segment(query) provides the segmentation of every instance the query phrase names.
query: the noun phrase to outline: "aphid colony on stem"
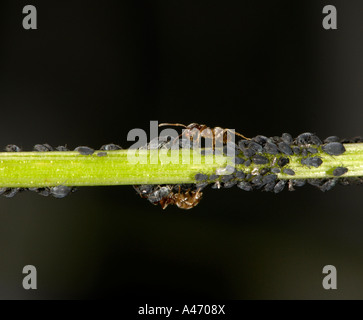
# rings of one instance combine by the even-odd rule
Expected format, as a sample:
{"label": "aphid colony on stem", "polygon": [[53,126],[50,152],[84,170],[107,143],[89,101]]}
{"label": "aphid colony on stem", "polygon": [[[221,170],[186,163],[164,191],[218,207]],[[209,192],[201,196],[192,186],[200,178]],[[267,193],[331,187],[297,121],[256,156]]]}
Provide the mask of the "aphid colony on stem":
{"label": "aphid colony on stem", "polygon": [[[144,145],[139,149],[171,149],[178,141],[178,148],[193,148],[196,142],[209,139],[213,141],[211,147],[200,150],[203,155],[214,154],[223,154],[229,158],[234,166],[228,165],[216,169],[213,174],[197,173],[194,177],[195,183],[190,184],[146,185],[134,185],[135,189],[140,196],[155,205],[159,205],[164,209],[171,204],[183,209],[190,209],[198,205],[202,198],[202,190],[209,185],[214,189],[229,188],[236,186],[245,191],[261,190],[269,192],[280,193],[287,185],[289,191],[294,191],[296,187],[301,187],[307,183],[317,187],[322,191],[328,191],[337,184],[363,184],[363,177],[343,177],[348,173],[348,168],[340,166],[334,168],[330,171],[331,178],[315,179],[296,179],[296,158],[302,168],[319,168],[323,165],[322,153],[335,158],[345,153],[344,143],[363,142],[363,138],[344,139],[342,140],[335,136],[328,137],[323,142],[315,135],[311,133],[304,133],[293,139],[290,134],[284,132],[281,136],[267,137],[261,135],[251,138],[247,138],[243,135],[232,130],[218,127],[212,128],[202,124],[193,123],[188,125],[163,123],[158,126],[175,126],[184,128],[183,133],[173,139],[167,136],[161,136]],[[52,195],[57,198],[63,198],[77,189],[73,187],[60,185],[41,188],[0,188],[0,194],[10,198],[20,191],[30,190],[44,196]],[[95,150],[86,146],[80,146],[74,149],[81,156],[104,157],[108,156],[108,151],[119,150],[123,148],[113,143],[101,146],[100,151],[95,154]],[[33,147],[36,152],[70,151],[65,145],[54,148],[47,144],[38,144]],[[21,148],[15,145],[8,145],[4,150],[8,152],[22,152]],[[232,134],[241,139],[235,143],[231,141]],[[291,163],[295,163],[294,171],[291,167]]]}

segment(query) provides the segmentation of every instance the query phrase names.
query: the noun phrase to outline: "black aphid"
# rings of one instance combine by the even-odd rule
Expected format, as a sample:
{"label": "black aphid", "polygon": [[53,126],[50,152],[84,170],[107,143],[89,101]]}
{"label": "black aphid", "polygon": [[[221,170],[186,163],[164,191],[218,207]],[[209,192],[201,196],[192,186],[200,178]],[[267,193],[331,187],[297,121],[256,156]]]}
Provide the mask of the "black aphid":
{"label": "black aphid", "polygon": [[263,176],[270,172],[270,168],[262,168],[259,173],[261,173],[259,174]]}
{"label": "black aphid", "polygon": [[236,171],[234,175],[235,175],[236,178],[240,179],[244,179],[246,175],[245,174],[243,171]]}
{"label": "black aphid", "polygon": [[60,185],[60,186],[51,187],[50,189],[50,193],[51,193],[53,197],[58,198],[63,198],[69,194],[72,190],[72,187],[64,186]]}
{"label": "black aphid", "polygon": [[244,166],[246,166],[247,167],[251,165],[251,161],[249,158],[246,162],[245,160]]}
{"label": "black aphid", "polygon": [[291,180],[293,186],[300,187],[304,186],[306,184],[306,180],[302,179],[293,179],[295,180]]}
{"label": "black aphid", "polygon": [[119,150],[123,148],[122,147],[118,145],[111,143],[110,144],[106,144],[102,146],[101,146],[100,150],[109,151],[115,150]]}
{"label": "black aphid", "polygon": [[21,148],[16,145],[12,144],[10,144],[6,146],[5,149],[6,152],[20,152],[22,151]]}
{"label": "black aphid", "polygon": [[278,193],[282,191],[284,188],[286,184],[286,180],[280,180],[275,186],[273,190],[275,192],[273,193]]}
{"label": "black aphid", "polygon": [[263,184],[267,184],[271,182],[274,182],[277,178],[278,177],[274,174],[271,174],[264,176],[262,179]]}
{"label": "black aphid", "polygon": [[287,155],[293,155],[293,150],[291,148],[287,143],[283,142],[279,142],[278,145],[279,150],[283,153]]}
{"label": "black aphid", "polygon": [[227,182],[223,184],[223,188],[230,188],[236,185],[237,183],[237,181],[231,181]]}
{"label": "black aphid", "polygon": [[257,152],[261,152],[263,151],[263,147],[259,144],[253,141],[250,141],[249,146],[249,148],[253,150],[257,153]]}
{"label": "black aphid", "polygon": [[209,180],[212,181],[213,181],[219,178],[219,177],[220,176],[213,174],[209,176]]}
{"label": "black aphid", "polygon": [[283,170],[283,174],[284,173],[288,175],[293,175],[291,176],[295,175],[295,173],[292,169],[288,168],[284,168]]}
{"label": "black aphid", "polygon": [[312,147],[309,147],[305,149],[310,153],[314,154],[318,153],[318,150],[317,149]]}
{"label": "black aphid", "polygon": [[327,137],[324,141],[324,143],[339,142],[340,142],[340,138],[336,136],[331,136]]}
{"label": "black aphid", "polygon": [[320,186],[324,184],[326,180],[324,179],[325,180],[317,179],[307,179],[307,181],[310,185],[320,188]]}
{"label": "black aphid", "polygon": [[264,152],[269,153],[267,154],[272,154],[274,155],[279,153],[278,149],[276,145],[276,144],[269,142],[267,142],[263,148]]}
{"label": "black aphid", "polygon": [[253,155],[252,161],[256,164],[261,164],[259,165],[266,164],[270,161],[267,158],[261,155],[255,155],[254,157]]}
{"label": "black aphid", "polygon": [[234,163],[237,165],[239,165],[244,163],[246,161],[242,158],[237,156],[236,158],[235,156]]}
{"label": "black aphid", "polygon": [[328,179],[325,183],[320,186],[320,190],[324,192],[331,190],[336,184],[338,179]]}
{"label": "black aphid", "polygon": [[55,148],[57,152],[58,151],[65,152],[65,151],[69,151],[69,149],[65,146],[59,146]]}
{"label": "black aphid", "polygon": [[228,182],[234,178],[234,175],[225,175],[221,176],[221,182],[225,182],[224,183]]}
{"label": "black aphid", "polygon": [[252,178],[252,174],[250,173],[249,172],[246,176],[246,180],[250,180]]}
{"label": "black aphid", "polygon": [[201,183],[196,183],[196,185],[195,185],[200,191],[204,189],[204,188],[208,186],[209,183],[207,182],[199,182]]}
{"label": "black aphid", "polygon": [[270,182],[266,184],[265,185],[263,189],[263,191],[269,192],[273,191],[275,186],[275,182],[273,181],[271,182]]}
{"label": "black aphid", "polygon": [[99,152],[98,151],[97,156],[102,157],[107,156],[107,152]]}
{"label": "black aphid", "polygon": [[282,157],[280,157],[277,162],[277,163],[279,167],[283,167],[289,163],[290,162],[288,158]]}
{"label": "black aphid", "polygon": [[305,158],[301,159],[301,163],[302,165],[306,165],[310,167],[311,166],[318,168],[323,162],[321,158],[319,157],[307,157],[309,158]]}
{"label": "black aphid", "polygon": [[291,145],[293,142],[293,140],[292,136],[288,133],[283,133],[281,137],[282,141],[288,145]]}
{"label": "black aphid", "polygon": [[296,139],[297,146],[298,145],[307,145],[309,144],[316,145],[318,146],[322,144],[322,141],[315,135],[311,133],[307,132],[299,135]]}
{"label": "black aphid", "polygon": [[304,148],[301,150],[301,154],[303,157],[307,157],[308,156],[308,152],[306,148]]}
{"label": "black aphid", "polygon": [[263,146],[268,140],[268,138],[264,136],[260,135],[257,136],[253,138],[252,137],[252,141]]}
{"label": "black aphid", "polygon": [[207,181],[208,179],[208,175],[200,173],[199,173],[195,175],[195,180],[198,181]]}
{"label": "black aphid", "polygon": [[248,158],[249,158],[255,155],[256,151],[255,153],[255,150],[251,149],[244,149],[243,152],[244,156]]}
{"label": "black aphid", "polygon": [[95,150],[89,147],[85,146],[80,146],[76,148],[73,150],[79,152],[79,154],[84,155],[91,155],[93,154]]}
{"label": "black aphid", "polygon": [[272,168],[271,171],[272,173],[279,174],[281,172],[279,168]]}
{"label": "black aphid", "polygon": [[341,176],[348,172],[348,168],[344,167],[338,167],[334,169],[333,174],[333,175],[337,177],[340,176]]}
{"label": "black aphid", "polygon": [[46,187],[42,187],[44,188],[29,188],[30,191],[33,191],[37,193],[42,196],[49,196],[51,193],[50,188]]}
{"label": "black aphid", "polygon": [[3,196],[8,197],[6,198],[11,198],[15,196],[19,191],[23,191],[22,190],[21,188],[6,188],[6,190],[3,194]]}
{"label": "black aphid", "polygon": [[300,155],[301,151],[299,147],[293,147],[292,149],[294,153],[294,154],[299,155]]}
{"label": "black aphid", "polygon": [[262,185],[262,176],[260,175],[256,175],[258,176],[253,177],[251,181],[251,182],[254,186],[258,186]]}
{"label": "black aphid", "polygon": [[34,151],[40,152],[44,152],[53,151],[54,149],[48,144],[36,144],[33,149],[34,149]]}
{"label": "black aphid", "polygon": [[336,142],[332,142],[322,146],[322,150],[328,154],[331,155],[337,156],[345,152],[346,151],[344,146],[342,143]]}
{"label": "black aphid", "polygon": [[245,191],[252,191],[253,189],[250,183],[243,181],[242,181],[238,183],[237,186],[239,188]]}
{"label": "black aphid", "polygon": [[154,185],[133,185],[134,189],[138,192],[140,196],[144,196],[148,195],[153,192]]}

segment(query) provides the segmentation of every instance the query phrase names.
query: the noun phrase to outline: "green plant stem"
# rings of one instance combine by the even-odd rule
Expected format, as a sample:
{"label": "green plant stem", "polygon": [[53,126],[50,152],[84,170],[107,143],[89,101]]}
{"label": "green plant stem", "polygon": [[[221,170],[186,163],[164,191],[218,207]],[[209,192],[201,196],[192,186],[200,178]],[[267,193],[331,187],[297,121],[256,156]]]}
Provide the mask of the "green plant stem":
{"label": "green plant stem", "polygon": [[[137,164],[133,164],[128,161],[127,150],[119,150],[117,151],[108,151],[106,156],[98,156],[97,153],[103,151],[96,151],[93,155],[85,156],[74,151],[68,152],[6,152],[0,153],[0,187],[21,187],[25,188],[36,187],[47,187],[59,185],[76,186],[155,184],[168,184],[195,183],[195,175],[200,172],[209,175],[214,174],[216,169],[227,165],[228,158],[222,155],[216,156],[215,161],[207,164],[214,155],[201,156],[201,163],[194,163],[192,158],[190,163],[181,163],[182,155],[179,163]],[[316,179],[333,177],[332,173],[335,168],[341,166],[350,169],[343,177],[363,176],[363,143],[345,144],[346,152],[339,156],[331,156],[321,151],[311,156],[319,156],[324,162],[319,168],[309,167],[301,165],[301,156],[289,156],[290,162],[286,167],[290,168],[296,172],[293,177],[282,173],[277,175],[279,179]],[[278,166],[273,162],[276,156],[263,154],[270,159],[269,165],[251,165],[247,167],[241,165],[235,166],[240,170],[250,173],[256,168]],[[157,150],[143,150],[148,157],[157,155]]]}

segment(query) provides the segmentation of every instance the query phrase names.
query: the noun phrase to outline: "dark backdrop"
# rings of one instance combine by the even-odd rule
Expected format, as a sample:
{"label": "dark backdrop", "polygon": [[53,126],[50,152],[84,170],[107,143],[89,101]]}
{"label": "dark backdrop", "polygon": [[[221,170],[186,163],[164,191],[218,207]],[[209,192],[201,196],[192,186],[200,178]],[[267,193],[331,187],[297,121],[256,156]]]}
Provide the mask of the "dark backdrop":
{"label": "dark backdrop", "polygon": [[[0,147],[13,142],[29,151],[35,143],[66,144],[71,147],[86,145],[96,148],[112,141],[127,148],[126,132],[137,127],[148,129],[149,121],[190,123],[196,122],[236,129],[246,135],[277,135],[289,131],[293,136],[306,131],[314,132],[323,138],[330,135],[349,137],[362,134],[363,76],[363,2],[359,0],[249,1],[146,1],[4,1],[0,5]],[[236,188],[227,190],[207,190],[199,206],[188,212],[169,207],[164,211],[139,198],[131,186],[83,188],[65,199],[44,198],[29,192],[10,199],[0,198],[0,298],[75,298],[140,297],[252,299],[300,299],[363,298],[363,200],[361,187],[338,187],[326,193],[308,186],[293,192],[284,192],[277,195],[259,192],[247,193]],[[338,273],[338,291],[325,291],[322,286],[322,267],[329,264],[336,266]],[[338,12],[338,31],[322,29],[322,7],[328,4],[336,5]],[[22,288],[22,267],[28,264],[36,265],[38,272],[38,289],[27,291]],[[35,5],[38,11],[38,30],[22,29],[22,7],[27,4]]]}

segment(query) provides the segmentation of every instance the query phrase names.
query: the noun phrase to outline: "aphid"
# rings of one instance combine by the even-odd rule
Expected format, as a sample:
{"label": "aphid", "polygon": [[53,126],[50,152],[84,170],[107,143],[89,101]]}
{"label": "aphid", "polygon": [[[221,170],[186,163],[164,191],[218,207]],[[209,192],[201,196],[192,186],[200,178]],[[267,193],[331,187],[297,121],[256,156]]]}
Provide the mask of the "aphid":
{"label": "aphid", "polygon": [[144,198],[148,195],[152,193],[153,191],[154,186],[152,185],[133,185],[134,189],[137,191],[140,196]]}
{"label": "aphid", "polygon": [[236,156],[234,160],[234,163],[237,165],[243,164],[245,161],[243,158]]}
{"label": "aphid", "polygon": [[250,159],[249,159],[245,161],[244,166],[248,167],[249,166],[250,166],[252,162],[251,161]]}
{"label": "aphid", "polygon": [[198,181],[204,181],[208,180],[208,175],[200,173],[199,173],[195,175],[195,180]]}
{"label": "aphid", "polygon": [[254,156],[253,156],[252,160],[255,164],[259,164],[261,165],[266,164],[270,161],[267,158],[261,155],[256,155]]}
{"label": "aphid", "polygon": [[289,163],[290,161],[289,159],[284,157],[280,157],[277,162],[278,166],[282,168],[283,167]]}
{"label": "aphid", "polygon": [[53,197],[58,198],[63,198],[69,194],[72,190],[72,187],[65,186],[61,185],[53,187],[50,187],[50,193],[51,193]]}
{"label": "aphid", "polygon": [[207,182],[200,182],[195,184],[196,188],[197,188],[201,191],[202,190],[210,184]]}
{"label": "aphid", "polygon": [[310,185],[320,188],[323,183],[324,185],[325,180],[315,179],[307,179],[307,181]]}
{"label": "aphid", "polygon": [[307,157],[308,156],[308,152],[306,148],[302,148],[301,153],[301,154],[303,157]]}
{"label": "aphid", "polygon": [[294,153],[294,154],[299,155],[300,155],[301,151],[299,147],[293,147],[292,149]]}
{"label": "aphid", "polygon": [[318,168],[323,162],[321,158],[319,157],[309,157],[307,158],[302,158],[301,160],[301,164],[303,165],[312,166],[316,168]]}
{"label": "aphid", "polygon": [[227,182],[223,184],[223,188],[230,188],[236,185],[237,183],[237,181],[231,181]]}
{"label": "aphid", "polygon": [[243,181],[242,181],[238,183],[237,186],[239,188],[245,191],[252,191],[253,189],[250,183]]}
{"label": "aphid", "polygon": [[249,180],[253,177],[251,173],[248,173],[246,176],[246,180]]}
{"label": "aphid", "polygon": [[333,174],[333,175],[339,177],[337,176],[341,176],[348,172],[348,168],[344,167],[338,167],[334,169]]}
{"label": "aphid", "polygon": [[306,184],[306,180],[302,179],[292,179],[294,180],[289,180],[292,182],[293,186],[300,187],[304,186]]}
{"label": "aphid", "polygon": [[40,152],[44,152],[53,151],[53,148],[48,144],[36,144],[33,149],[34,149],[34,151]]}
{"label": "aphid", "polygon": [[275,186],[273,190],[275,192],[273,193],[278,193],[282,191],[284,188],[286,184],[286,180],[280,180]]}
{"label": "aphid", "polygon": [[243,171],[236,171],[235,173],[235,177],[239,179],[244,179],[246,175],[245,174]]}
{"label": "aphid", "polygon": [[277,179],[277,176],[274,174],[271,174],[267,175],[262,178],[262,182],[265,184],[267,184],[273,182]]}
{"label": "aphid", "polygon": [[336,142],[340,142],[340,138],[336,136],[331,136],[327,137],[324,141],[324,143],[328,144],[326,143]]}
{"label": "aphid", "polygon": [[89,147],[85,146],[80,146],[76,148],[75,147],[74,151],[78,151],[81,155],[91,155],[93,154],[95,150]]}
{"label": "aphid", "polygon": [[212,181],[213,181],[219,178],[219,177],[220,176],[213,174],[209,176],[209,180]]}
{"label": "aphid", "polygon": [[272,173],[279,174],[281,172],[279,168],[272,168],[271,171]]}
{"label": "aphid", "polygon": [[[245,141],[248,142],[248,147],[256,152],[256,153],[264,151],[263,150],[263,146],[262,146],[259,144],[253,141]],[[241,140],[239,141],[243,141],[245,140]]]}
{"label": "aphid", "polygon": [[100,150],[109,151],[118,150],[122,149],[122,147],[118,145],[111,143],[110,144],[106,144],[102,146],[101,146]]}
{"label": "aphid", "polygon": [[278,149],[276,145],[276,144],[269,142],[267,142],[264,146],[263,148],[264,152],[265,152],[269,154],[273,154],[274,155],[279,153]]}
{"label": "aphid", "polygon": [[251,181],[251,182],[256,189],[258,189],[262,187],[263,186],[262,177],[261,175],[258,175],[254,177]]}
{"label": "aphid", "polygon": [[253,141],[257,143],[258,144],[263,146],[268,140],[268,138],[262,135],[259,135],[251,139]]}
{"label": "aphid", "polygon": [[322,141],[315,135],[311,133],[307,132],[299,135],[296,139],[297,146],[298,145],[307,145],[309,144],[316,145],[318,146],[322,144]]}
{"label": "aphid", "polygon": [[7,188],[4,187],[0,188],[0,195],[2,195],[9,189]]}
{"label": "aphid", "polygon": [[69,149],[65,146],[59,146],[55,148],[57,151],[66,152],[64,151],[69,151]]}
{"label": "aphid", "polygon": [[221,178],[221,182],[225,182],[224,183],[228,182],[234,178],[234,176],[232,175],[223,175]]}
{"label": "aphid", "polygon": [[97,156],[102,157],[107,156],[107,152],[99,152],[98,151]]}
{"label": "aphid", "polygon": [[338,179],[328,179],[325,183],[320,186],[320,190],[324,192],[331,190],[336,184]]}
{"label": "aphid", "polygon": [[271,182],[270,182],[266,184],[265,185],[263,189],[263,191],[269,192],[273,191],[275,186],[275,182],[273,181]]}
{"label": "aphid", "polygon": [[305,149],[310,153],[314,154],[318,153],[318,150],[317,149],[312,147],[309,147]]}
{"label": "aphid", "polygon": [[264,176],[265,175],[270,172],[270,168],[262,168],[260,171],[260,175]]}
{"label": "aphid", "polygon": [[43,188],[29,188],[30,191],[33,191],[37,193],[42,196],[49,196],[51,194],[50,189],[51,188],[45,187]]}
{"label": "aphid", "polygon": [[293,139],[291,135],[288,133],[283,133],[281,137],[281,138],[285,144],[286,143],[287,145],[291,145],[293,143]]}
{"label": "aphid", "polygon": [[337,156],[345,152],[346,151],[344,146],[342,143],[336,142],[332,142],[322,146],[322,150],[328,154],[330,155]]}
{"label": "aphid", "polygon": [[[228,134],[233,132],[229,129],[220,128],[220,127],[211,128],[204,124],[192,123],[188,125],[181,124],[177,123],[173,124],[169,123],[161,123],[158,127],[167,126],[179,126],[185,128],[181,136],[189,139],[192,141],[198,141],[202,138],[209,139],[213,139],[213,147],[216,141],[220,141],[224,144],[230,141],[230,135]],[[250,139],[235,131],[234,134],[243,138],[243,139],[250,140]]]}
{"label": "aphid", "polygon": [[359,136],[357,136],[352,139],[353,143],[359,143],[363,142],[363,137]]}
{"label": "aphid", "polygon": [[278,142],[278,147],[281,152],[287,155],[293,155],[293,152],[291,148],[288,144],[284,142],[280,142],[279,144]]}
{"label": "aphid", "polygon": [[288,175],[295,175],[295,173],[292,169],[288,168],[284,168],[283,170],[283,174],[284,173]]}
{"label": "aphid", "polygon": [[21,188],[6,188],[6,190],[7,191],[3,192],[3,196],[8,197],[6,198],[11,198],[15,196],[19,191],[23,191],[22,190]]}
{"label": "aphid", "polygon": [[21,148],[13,144],[10,144],[6,146],[5,149],[6,152],[20,152],[22,151]]}

